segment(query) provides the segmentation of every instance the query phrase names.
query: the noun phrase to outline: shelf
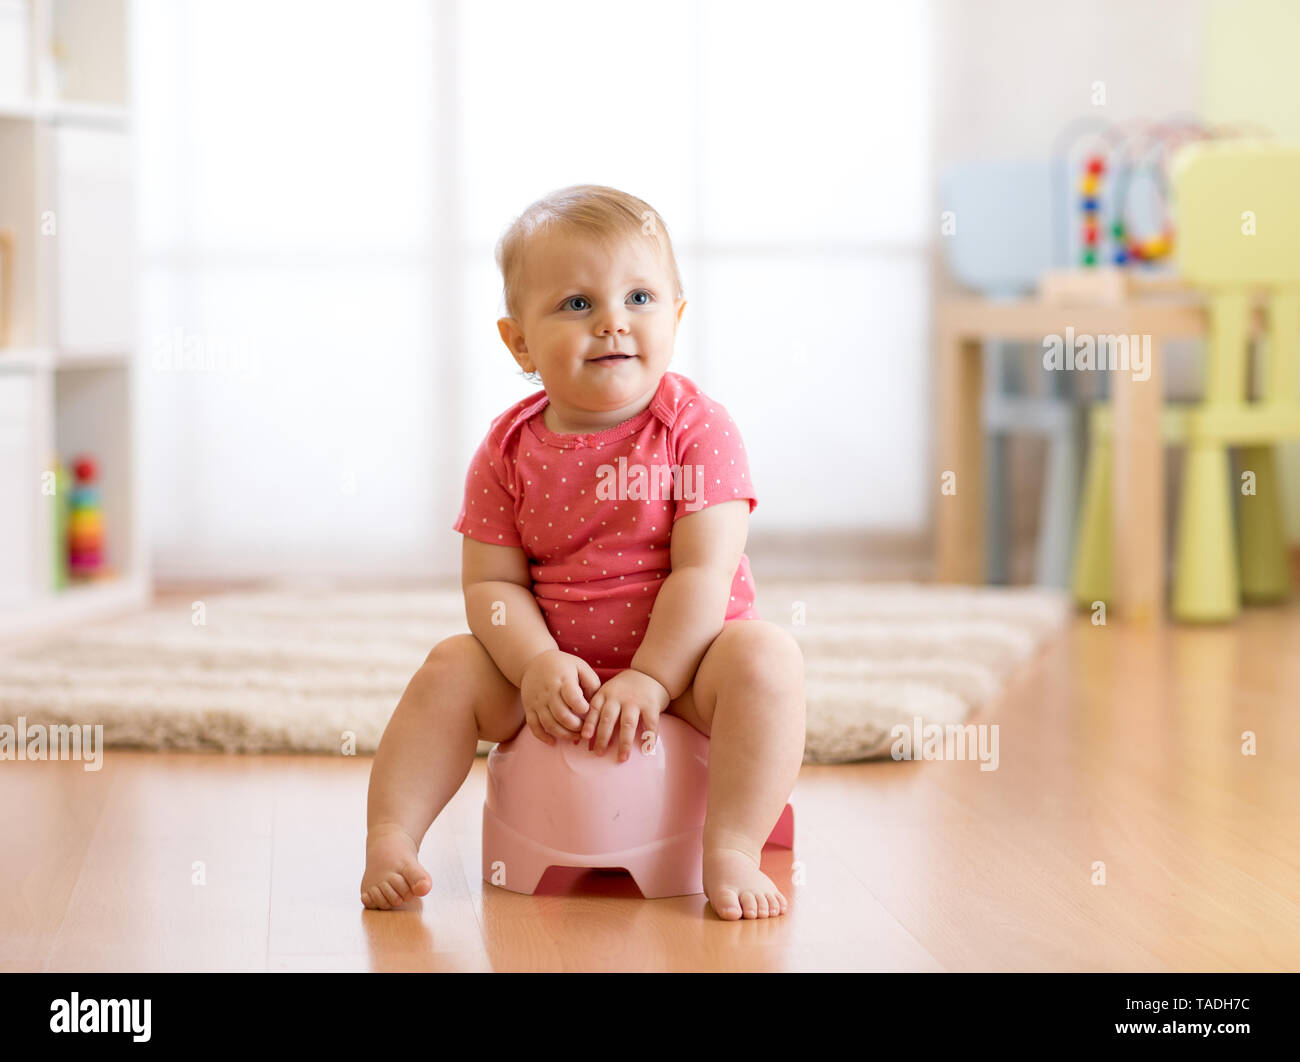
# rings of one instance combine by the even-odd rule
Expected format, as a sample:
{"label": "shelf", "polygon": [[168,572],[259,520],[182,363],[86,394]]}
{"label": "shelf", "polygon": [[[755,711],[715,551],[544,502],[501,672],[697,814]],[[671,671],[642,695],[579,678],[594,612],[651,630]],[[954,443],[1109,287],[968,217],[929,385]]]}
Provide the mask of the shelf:
{"label": "shelf", "polygon": [[[131,0],[27,0],[25,21],[8,18],[0,58],[0,142],[0,226],[13,232],[12,312],[0,358],[0,640],[11,642],[147,606],[150,590],[134,393],[137,383],[135,200],[137,181],[129,71]],[[104,578],[54,589],[57,513],[47,485],[51,461],[57,457],[69,464],[85,453],[98,463],[98,504],[102,519]],[[14,73],[15,54],[23,65]]]}
{"label": "shelf", "polygon": [[32,121],[40,120],[69,124],[109,125],[114,127],[125,128],[130,123],[130,111],[122,105],[104,103],[54,100],[37,102],[28,100],[0,102],[0,119]]}
{"label": "shelf", "polygon": [[0,119],[35,121],[37,114],[36,104],[29,102],[19,102],[9,101],[0,103]]}
{"label": "shelf", "polygon": [[27,372],[48,371],[54,364],[53,352],[43,348],[0,348],[0,372]]}
{"label": "shelf", "polygon": [[131,364],[132,356],[129,352],[118,350],[113,351],[59,352],[54,355],[53,364],[56,369],[97,369],[117,367],[127,367]]}
{"label": "shelf", "polygon": [[133,356],[130,352],[120,350],[81,352],[57,352],[44,348],[0,348],[0,372],[44,372],[70,370],[115,368],[130,368]]}
{"label": "shelf", "polygon": [[128,110],[120,105],[86,102],[55,101],[47,103],[38,104],[34,109],[36,117],[63,124],[105,125],[117,128],[125,128],[129,123],[130,116]]}

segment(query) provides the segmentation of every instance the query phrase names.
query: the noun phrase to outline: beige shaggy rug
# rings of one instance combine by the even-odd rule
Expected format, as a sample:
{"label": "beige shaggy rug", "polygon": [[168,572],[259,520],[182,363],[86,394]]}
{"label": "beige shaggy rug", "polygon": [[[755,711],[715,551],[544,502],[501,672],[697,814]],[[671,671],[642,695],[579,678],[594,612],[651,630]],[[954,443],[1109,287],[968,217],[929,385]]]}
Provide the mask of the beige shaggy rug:
{"label": "beige shaggy rug", "polygon": [[[268,589],[207,595],[200,612],[187,601],[96,624],[34,644],[0,650],[0,724],[103,724],[104,745],[241,752],[372,753],[407,682],[435,643],[467,629],[460,590],[364,591],[275,584]],[[1061,627],[1071,612],[1066,595],[1049,590],[769,581],[760,586],[758,605],[762,616],[790,630],[802,647],[806,666],[807,732],[805,763],[834,763],[889,756],[892,726],[958,724],[997,694],[1011,670]]]}

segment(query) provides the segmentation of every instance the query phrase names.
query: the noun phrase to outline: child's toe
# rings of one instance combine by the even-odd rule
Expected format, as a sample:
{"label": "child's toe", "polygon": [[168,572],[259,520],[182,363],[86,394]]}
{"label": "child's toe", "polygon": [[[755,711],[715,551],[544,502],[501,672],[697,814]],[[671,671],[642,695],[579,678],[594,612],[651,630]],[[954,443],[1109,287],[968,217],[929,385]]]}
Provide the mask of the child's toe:
{"label": "child's toe", "polygon": [[720,890],[718,903],[714,906],[720,917],[729,920],[734,920],[742,917],[742,911],[738,896],[735,890],[725,888]]}
{"label": "child's toe", "polygon": [[422,896],[428,893],[431,888],[431,880],[428,874],[418,864],[407,862],[400,867],[400,873],[404,887],[402,891],[407,895]]}

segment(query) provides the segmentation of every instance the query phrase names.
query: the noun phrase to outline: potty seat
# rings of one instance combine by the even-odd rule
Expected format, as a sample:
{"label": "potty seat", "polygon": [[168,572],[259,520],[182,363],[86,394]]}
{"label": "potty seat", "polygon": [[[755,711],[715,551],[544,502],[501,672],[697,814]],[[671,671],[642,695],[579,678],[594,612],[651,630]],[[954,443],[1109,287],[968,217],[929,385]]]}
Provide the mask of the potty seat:
{"label": "potty seat", "polygon": [[[667,712],[660,714],[657,741],[639,723],[630,759],[617,762],[617,731],[601,757],[589,749],[594,740],[577,745],[559,739],[553,747],[538,739],[526,724],[513,739],[494,746],[487,758],[488,784],[482,819],[482,877],[485,882],[518,893],[532,894],[550,867],[625,869],[646,899],[702,893],[702,840],[707,802],[707,769],[710,740],[685,721]],[[787,803],[766,844],[793,848],[793,808]]]}

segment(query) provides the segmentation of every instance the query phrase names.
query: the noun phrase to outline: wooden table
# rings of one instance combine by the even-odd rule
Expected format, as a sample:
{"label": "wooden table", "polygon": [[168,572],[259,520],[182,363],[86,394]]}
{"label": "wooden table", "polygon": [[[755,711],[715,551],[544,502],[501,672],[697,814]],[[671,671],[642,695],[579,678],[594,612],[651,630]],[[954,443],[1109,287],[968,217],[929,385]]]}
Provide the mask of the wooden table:
{"label": "wooden table", "polygon": [[[1104,304],[1061,304],[1030,298],[1000,300],[961,296],[940,302],[937,314],[939,427],[936,529],[936,578],[942,582],[982,583],[986,579],[984,431],[981,422],[983,340],[1018,340],[1037,344],[1041,352],[1044,338],[1072,327],[1075,335],[1151,335],[1150,376],[1136,381],[1130,371],[1110,370],[1114,425],[1114,614],[1139,623],[1162,623],[1165,612],[1165,535],[1163,446],[1159,421],[1164,394],[1162,344],[1168,339],[1205,337],[1208,320],[1206,305],[1198,296],[1139,296]],[[944,472],[955,472],[955,493],[938,491]]]}

